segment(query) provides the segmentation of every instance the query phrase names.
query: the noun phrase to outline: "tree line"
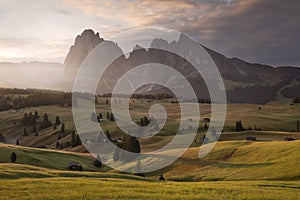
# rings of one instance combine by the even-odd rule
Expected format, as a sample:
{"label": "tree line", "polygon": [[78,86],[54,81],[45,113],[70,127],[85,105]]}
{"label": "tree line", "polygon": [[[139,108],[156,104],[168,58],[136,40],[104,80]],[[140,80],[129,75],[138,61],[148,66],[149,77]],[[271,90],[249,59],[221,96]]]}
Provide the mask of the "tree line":
{"label": "tree line", "polygon": [[18,109],[31,107],[51,105],[72,106],[72,93],[70,92],[64,92],[47,90],[27,89],[12,89],[0,88],[0,111],[3,111],[11,109]]}

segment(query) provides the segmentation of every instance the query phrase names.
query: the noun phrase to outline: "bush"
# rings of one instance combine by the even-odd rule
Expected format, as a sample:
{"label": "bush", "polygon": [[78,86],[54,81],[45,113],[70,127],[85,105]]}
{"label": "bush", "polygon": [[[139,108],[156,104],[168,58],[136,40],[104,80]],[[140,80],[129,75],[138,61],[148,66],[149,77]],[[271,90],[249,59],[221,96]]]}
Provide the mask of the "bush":
{"label": "bush", "polygon": [[12,163],[15,163],[17,159],[17,156],[15,152],[12,152],[10,159]]}
{"label": "bush", "polygon": [[96,159],[94,163],[94,166],[100,168],[102,166],[102,162],[101,162],[99,154],[98,154]]}

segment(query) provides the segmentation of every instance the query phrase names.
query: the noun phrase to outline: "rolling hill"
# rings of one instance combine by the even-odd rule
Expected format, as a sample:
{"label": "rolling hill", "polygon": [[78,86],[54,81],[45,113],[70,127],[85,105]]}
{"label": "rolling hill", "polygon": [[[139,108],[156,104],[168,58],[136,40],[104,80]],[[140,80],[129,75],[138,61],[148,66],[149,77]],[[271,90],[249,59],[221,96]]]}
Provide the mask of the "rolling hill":
{"label": "rolling hill", "polygon": [[[225,180],[229,181],[244,180],[300,180],[300,155],[298,152],[300,141],[296,141],[288,142],[284,141],[274,142],[251,142],[243,140],[229,141],[218,142],[215,148],[203,159],[198,159],[199,147],[193,147],[188,149],[182,157],[169,166],[156,172],[151,172],[145,176],[156,179],[162,172],[167,180],[186,181],[218,181]],[[75,153],[53,150],[39,149],[2,144],[0,142],[0,163],[10,163],[10,154],[14,151],[17,155],[17,159],[16,163],[28,166],[28,171],[33,171],[36,166],[37,174],[45,172],[44,168],[51,169],[48,176],[53,176],[54,170],[68,171],[68,162],[77,162],[83,166],[84,171],[103,171],[107,172],[111,170],[103,166],[100,170],[93,166],[94,158],[88,154]],[[0,177],[12,177],[17,176],[17,171],[11,170],[8,164],[8,169],[0,171]],[[88,176],[98,176],[97,173]],[[64,176],[73,176],[68,173]],[[26,175],[19,174],[22,177],[26,177]]]}

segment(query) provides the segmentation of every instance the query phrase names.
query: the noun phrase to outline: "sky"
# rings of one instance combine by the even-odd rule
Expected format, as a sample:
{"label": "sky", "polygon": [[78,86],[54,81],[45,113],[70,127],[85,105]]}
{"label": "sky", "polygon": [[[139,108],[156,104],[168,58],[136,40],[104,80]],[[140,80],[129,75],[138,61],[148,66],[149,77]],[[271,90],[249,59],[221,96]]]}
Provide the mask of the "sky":
{"label": "sky", "polygon": [[275,66],[285,66],[289,65],[300,66],[300,1],[293,0],[176,0],[67,0],[0,0],[0,62],[24,62],[37,61],[58,62],[62,63],[70,47],[74,42],[75,37],[85,29],[91,29],[100,33],[101,37],[107,38],[114,34],[134,28],[153,26],[158,26],[173,29],[185,33],[206,46],[229,57],[236,57],[250,62],[268,64]]}

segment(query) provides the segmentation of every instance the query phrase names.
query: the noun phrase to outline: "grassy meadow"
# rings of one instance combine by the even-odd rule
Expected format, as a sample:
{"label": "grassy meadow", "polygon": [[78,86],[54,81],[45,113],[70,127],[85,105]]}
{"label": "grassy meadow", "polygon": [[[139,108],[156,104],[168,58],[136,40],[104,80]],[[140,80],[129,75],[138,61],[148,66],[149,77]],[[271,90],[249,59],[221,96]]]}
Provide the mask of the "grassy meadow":
{"label": "grassy meadow", "polygon": [[135,180],[123,178],[92,178],[80,177],[78,178],[52,178],[34,179],[0,180],[0,191],[1,199],[71,199],[158,199],[209,199],[213,200],[220,199],[224,199],[228,200],[233,199],[245,200],[256,199],[280,199],[294,200],[298,198],[300,194],[300,181],[285,182],[279,181],[274,182],[258,181],[202,182],[193,183],[191,182],[163,182],[143,180]]}
{"label": "grassy meadow", "polygon": [[[0,112],[0,133],[4,138],[6,144],[0,142],[0,199],[140,199],[144,198],[151,199],[297,199],[300,195],[300,133],[296,131],[296,121],[300,119],[300,105],[280,104],[255,105],[251,104],[228,104],[224,131],[214,149],[204,159],[199,159],[198,155],[201,144],[200,139],[205,133],[203,118],[210,116],[210,104],[200,104],[201,119],[199,123],[199,131],[192,146],[176,161],[166,168],[146,174],[146,177],[142,177],[121,173],[104,166],[98,168],[94,166],[95,158],[86,152],[83,145],[61,149],[55,149],[56,142],[65,143],[71,140],[70,132],[74,127],[71,108],[58,106],[45,106]],[[152,151],[165,145],[173,139],[178,127],[180,109],[179,104],[171,103],[171,100],[153,101],[149,102],[140,100],[130,103],[130,113],[134,121],[138,123],[141,117],[148,116],[149,107],[157,103],[163,104],[168,113],[168,120],[162,131],[153,137],[140,139],[142,152]],[[41,115],[46,112],[53,123],[57,115],[65,123],[66,133],[61,138],[57,137],[60,127],[55,130],[51,127],[41,130],[38,137],[31,132],[31,127],[26,127],[29,133],[27,137],[23,135],[24,127],[22,120],[24,113],[37,111]],[[114,122],[106,120],[106,113],[110,112],[110,105],[105,103],[106,99],[102,97],[96,107],[97,113],[101,112],[105,120],[99,123],[103,129],[109,131],[113,137],[120,137],[121,133]],[[245,129],[257,127],[262,131],[250,130],[235,132],[235,123],[240,119]],[[68,162],[76,162],[83,166],[83,171],[68,171]],[[17,163],[10,163],[10,156],[13,151],[17,154]],[[246,136],[256,136],[257,141],[247,141]],[[296,141],[284,141],[284,137],[294,137]],[[166,181],[158,181],[160,174],[164,174]],[[20,139],[20,146],[15,145],[17,139]]]}

